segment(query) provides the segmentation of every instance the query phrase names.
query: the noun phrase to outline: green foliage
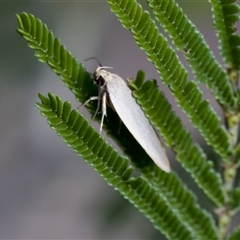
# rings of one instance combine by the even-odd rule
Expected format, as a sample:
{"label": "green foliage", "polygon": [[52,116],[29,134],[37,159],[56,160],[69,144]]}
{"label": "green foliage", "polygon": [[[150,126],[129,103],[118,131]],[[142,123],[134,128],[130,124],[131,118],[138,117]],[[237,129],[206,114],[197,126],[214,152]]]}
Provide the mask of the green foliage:
{"label": "green foliage", "polygon": [[165,1],[157,0],[148,0],[150,7],[152,8],[156,18],[161,24],[167,30],[171,37],[176,47],[182,50],[192,69],[197,80],[205,84],[213,93],[216,98],[223,104],[228,104],[233,105],[234,103],[233,92],[226,73],[217,62],[209,48],[203,37],[194,25],[193,25],[174,0]]}
{"label": "green foliage", "polygon": [[[239,89],[234,88],[230,82],[237,82],[239,63],[239,36],[235,35],[234,27],[237,17],[238,6],[232,1],[212,1],[215,25],[221,47],[221,53],[230,70],[225,71],[217,62],[201,34],[174,1],[147,0],[156,18],[170,35],[176,47],[183,52],[188,61],[197,81],[189,81],[187,71],[179,60],[175,52],[169,45],[166,39],[160,34],[156,25],[147,11],[143,11],[141,6],[135,1],[122,0],[108,0],[112,10],[125,28],[130,29],[137,44],[143,49],[161,77],[164,84],[168,85],[178,104],[187,115],[192,123],[200,132],[206,141],[221,158],[223,167],[221,172],[217,172],[200,146],[194,142],[190,133],[184,126],[181,120],[173,111],[168,101],[158,88],[155,80],[145,81],[145,75],[143,71],[139,71],[135,81],[130,81],[129,86],[133,91],[133,96],[136,100],[153,126],[158,130],[168,146],[174,151],[179,162],[202,190],[205,196],[212,200],[216,214],[209,213],[200,206],[194,193],[184,185],[182,181],[173,171],[168,174],[157,167],[121,122],[114,111],[108,108],[108,116],[104,121],[104,129],[109,136],[113,137],[128,157],[123,157],[110,145],[102,138],[76,110],[72,110],[69,102],[64,102],[58,97],[51,93],[46,96],[39,94],[41,102],[36,105],[49,124],[66,143],[70,147],[89,164],[110,184],[135,206],[169,239],[224,239],[227,235],[228,224],[224,224],[225,217],[231,218],[232,214],[239,210],[239,200],[240,194],[239,187],[233,187],[236,180],[239,157],[239,147],[234,147],[238,144],[232,141],[231,135],[233,131],[229,123],[233,122],[235,128],[240,122],[239,108]],[[63,82],[74,94],[79,101],[83,103],[90,97],[98,94],[97,86],[93,82],[92,76],[86,71],[82,64],[78,62],[45,25],[31,14],[22,13],[17,16],[19,27],[18,31],[27,41],[30,48],[34,49],[35,55],[40,62],[47,63]],[[204,83],[212,92],[223,108],[228,124],[228,128],[222,125],[219,117],[203,94],[198,86],[198,82]],[[90,102],[85,106],[92,115],[96,109],[96,103]],[[240,235],[239,227],[232,234],[229,239],[238,239]],[[133,169],[138,171],[140,177],[132,177]],[[225,26],[219,23],[223,18]],[[217,224],[213,218],[218,218]],[[95,118],[99,120],[99,115]]]}
{"label": "green foliage", "polygon": [[[199,221],[208,228],[208,235],[210,238],[217,239],[212,220],[210,215],[201,211],[200,207],[196,204],[192,194],[182,184],[173,174],[169,174],[165,175],[166,183],[162,192],[161,188],[149,190],[151,187],[146,185],[145,180],[141,179],[129,179],[132,169],[131,167],[127,167],[127,161],[120,156],[109,146],[105,146],[102,139],[75,110],[70,111],[70,105],[66,101],[63,105],[60,99],[52,94],[49,94],[49,98],[39,94],[42,103],[36,104],[40,110],[42,115],[47,118],[50,125],[77,154],[84,158],[84,160],[93,166],[95,170],[117,189],[131,202],[136,206],[154,223],[156,228],[160,229],[167,236],[174,238],[181,235],[185,238],[191,239],[195,236],[203,236],[203,231],[199,228],[195,218],[196,213],[199,217]],[[31,24],[34,19],[33,16],[23,13],[17,17],[23,29],[17,30],[30,42],[30,46],[36,50],[36,56],[42,58],[44,54],[38,54],[42,52],[45,53],[44,59],[53,70],[60,76],[63,81],[75,94],[80,100],[85,101],[89,93],[89,86],[91,86],[92,81],[91,77],[87,74],[81,64],[76,64],[76,59],[72,58],[70,53],[60,44],[59,40],[54,39],[53,35],[47,28],[39,27],[40,30],[44,29],[45,34],[38,34],[38,36],[50,35],[52,43],[48,40],[48,44],[54,46],[55,52],[51,52],[51,59],[47,52],[50,47],[42,44],[42,37],[38,38],[34,35],[27,34],[26,29],[31,32],[32,29]],[[111,125],[107,124],[107,131],[119,141],[119,135],[122,138],[121,143],[125,152],[130,156],[132,161],[141,173],[144,179],[150,180],[149,173],[146,166],[155,168],[155,177],[152,181],[162,174],[160,170],[154,166],[148,156],[143,151],[136,151],[139,147],[135,140],[131,138],[128,131],[123,126],[120,130],[120,135],[116,131],[120,126],[113,126],[112,122],[118,122],[113,118],[117,115],[110,112],[107,119],[111,121]],[[194,211],[187,212],[182,210],[181,206],[178,207],[178,215],[172,213],[176,199],[181,196],[192,197],[185,203],[185,207]],[[139,192],[139,196],[129,190],[129,186],[118,184],[123,180],[126,185],[127,181]],[[153,205],[161,206],[161,213],[164,217],[162,218],[156,215],[156,210]],[[173,231],[170,221],[174,221],[177,226],[184,225],[177,231]],[[62,58],[57,52],[62,51],[62,56],[67,56],[67,60]],[[77,82],[72,75],[73,71],[77,77]],[[141,182],[142,188],[135,186]],[[74,62],[71,68],[67,64]],[[145,201],[137,201],[137,197]],[[92,112],[93,106],[88,109]],[[39,24],[41,24],[40,20],[36,19]],[[157,195],[157,199],[151,196]],[[174,191],[177,187],[179,191]],[[65,65],[60,62],[66,62]],[[151,205],[151,211],[148,209]],[[34,32],[36,35],[36,28]]]}
{"label": "green foliage", "polygon": [[220,50],[221,55],[229,68],[235,68],[240,69],[240,36],[236,34],[236,29],[234,25],[239,19],[239,15],[240,7],[236,4],[237,0],[222,0],[218,1],[214,0],[210,0],[212,7],[214,22],[214,26],[217,32],[219,42]]}

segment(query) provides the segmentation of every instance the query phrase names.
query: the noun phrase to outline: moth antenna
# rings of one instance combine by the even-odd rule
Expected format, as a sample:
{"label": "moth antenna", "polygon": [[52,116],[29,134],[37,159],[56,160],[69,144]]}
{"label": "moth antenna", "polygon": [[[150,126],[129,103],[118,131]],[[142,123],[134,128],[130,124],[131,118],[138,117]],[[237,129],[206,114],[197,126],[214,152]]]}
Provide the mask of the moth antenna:
{"label": "moth antenna", "polygon": [[93,59],[97,61],[100,67],[102,67],[102,65],[99,60],[95,57],[90,57],[83,60],[84,63],[90,60],[94,60]]}

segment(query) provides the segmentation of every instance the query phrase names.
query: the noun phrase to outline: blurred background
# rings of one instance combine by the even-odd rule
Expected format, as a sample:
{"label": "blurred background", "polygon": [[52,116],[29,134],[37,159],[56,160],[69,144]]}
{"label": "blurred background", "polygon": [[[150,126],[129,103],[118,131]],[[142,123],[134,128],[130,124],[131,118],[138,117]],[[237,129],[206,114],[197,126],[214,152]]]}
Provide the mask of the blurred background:
{"label": "blurred background", "polygon": [[[9,2],[0,2],[0,70],[1,74],[0,83],[0,226],[0,239],[28,239],[32,238],[51,239],[63,238],[76,239],[164,239],[160,233],[153,228],[152,224],[117,192],[104,181],[91,167],[86,164],[70,149],[63,142],[49,126],[44,118],[40,116],[38,109],[34,107],[34,103],[38,101],[38,92],[46,94],[52,92],[60,96],[64,100],[69,100],[74,108],[79,106],[73,95],[50,69],[47,65],[41,63],[33,56],[34,52],[28,48],[26,41],[14,30],[18,27],[15,14],[25,11],[34,15],[42,20],[58,36],[69,51],[80,61],[88,57],[94,56],[98,57],[103,65],[114,67],[114,72],[125,78],[130,76],[134,77],[139,69],[143,69],[146,73],[147,78],[154,78],[159,79],[152,64],[148,62],[144,53],[136,45],[130,32],[124,29],[110,10],[109,5],[104,1],[37,2],[33,1]],[[217,47],[217,41],[213,30],[210,5],[207,1],[178,1],[188,16],[197,26],[204,35],[206,40],[221,63]],[[160,84],[160,88],[164,90],[188,128],[194,133],[194,137],[208,152],[208,148],[184,116],[178,109],[167,88]],[[195,188],[194,184],[175,162],[170,151],[171,166],[177,170],[182,178],[189,179],[188,183],[189,187]],[[96,62],[86,64],[91,72],[96,66]],[[221,115],[221,109],[214,101],[214,107]],[[211,94],[205,90],[206,96],[211,98]],[[201,190],[196,190],[198,196],[202,195]],[[98,130],[99,124],[93,123]],[[86,114],[83,107],[80,112]],[[211,151],[209,155],[211,160]]]}

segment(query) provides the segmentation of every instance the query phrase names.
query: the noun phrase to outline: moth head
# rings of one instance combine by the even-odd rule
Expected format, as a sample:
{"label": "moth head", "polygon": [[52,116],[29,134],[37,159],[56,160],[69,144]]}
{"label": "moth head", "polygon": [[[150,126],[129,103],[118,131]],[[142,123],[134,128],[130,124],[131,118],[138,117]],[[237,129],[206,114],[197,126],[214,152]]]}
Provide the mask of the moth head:
{"label": "moth head", "polygon": [[103,86],[104,85],[106,76],[110,74],[106,69],[109,68],[113,69],[111,68],[113,67],[104,66],[100,66],[94,71],[93,76],[94,80],[99,86]]}

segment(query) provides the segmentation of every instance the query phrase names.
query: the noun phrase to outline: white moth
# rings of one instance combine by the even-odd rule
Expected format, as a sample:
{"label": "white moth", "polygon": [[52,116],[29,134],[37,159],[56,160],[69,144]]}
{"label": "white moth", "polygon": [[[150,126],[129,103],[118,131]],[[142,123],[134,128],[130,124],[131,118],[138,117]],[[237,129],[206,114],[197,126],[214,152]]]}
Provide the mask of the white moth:
{"label": "white moth", "polygon": [[[110,67],[99,66],[94,72],[93,75],[95,81],[99,86],[99,96],[92,97],[84,103],[84,105],[92,100],[102,100],[102,116],[100,128],[100,133],[102,130],[103,122],[106,115],[106,109],[107,95],[110,100],[112,105],[122,121],[134,137],[142,147],[155,163],[159,167],[166,172],[170,172],[169,162],[164,149],[159,138],[154,129],[145,115],[141,108],[133,97],[130,89],[127,84],[127,81],[124,80],[119,76],[106,70],[106,68],[112,68]],[[95,114],[99,111],[99,102],[98,104],[98,108]]]}

